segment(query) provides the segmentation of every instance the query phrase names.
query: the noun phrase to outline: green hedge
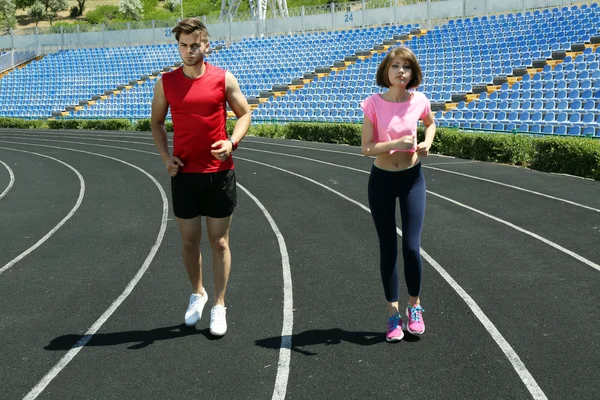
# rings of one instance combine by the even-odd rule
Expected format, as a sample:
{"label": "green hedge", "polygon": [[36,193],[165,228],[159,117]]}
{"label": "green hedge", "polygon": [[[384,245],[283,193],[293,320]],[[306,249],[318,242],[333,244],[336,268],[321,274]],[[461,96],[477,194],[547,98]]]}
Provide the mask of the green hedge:
{"label": "green hedge", "polygon": [[[493,133],[478,133],[462,132],[456,129],[438,127],[431,151],[435,153],[469,159],[523,166],[542,171],[568,174],[600,180],[600,140],[578,137],[567,137],[535,136]],[[248,134],[253,136],[302,140],[360,146],[362,125],[357,124],[298,123],[278,124],[255,124],[250,127]],[[151,131],[150,119],[140,120],[134,123],[124,119],[100,120],[53,120],[49,121],[0,118],[0,127],[28,129],[76,129],[135,131]],[[227,120],[227,130],[230,135],[233,130],[235,121]],[[173,132],[173,126],[170,121],[164,125],[169,132]],[[423,140],[424,130],[421,126],[418,131],[419,140]]]}
{"label": "green hedge", "polygon": [[486,133],[467,133],[452,129],[438,128],[432,148],[432,152],[461,158],[525,166],[533,169],[547,172],[562,173],[600,180],[600,140],[590,138],[574,137],[545,137],[522,135]]}
{"label": "green hedge", "polygon": [[49,129],[80,129],[80,121],[78,120],[50,120],[47,124]]}
{"label": "green hedge", "polygon": [[[151,125],[149,119],[140,120],[134,123],[126,119],[83,120],[66,119],[62,119],[58,120],[50,120],[45,123],[42,121],[34,121],[41,123],[30,128],[67,129],[101,130],[108,131],[151,131]],[[173,132],[173,126],[172,122],[166,122],[165,127],[168,132]],[[0,127],[21,127],[19,126],[7,126],[11,124],[3,124],[0,119]],[[17,119],[11,119],[11,121],[22,121]]]}
{"label": "green hedge", "polygon": [[[147,131],[147,132],[151,131],[151,123],[150,119],[141,119],[143,120],[138,120],[135,124],[134,129],[137,131]],[[173,126],[172,122],[165,122],[165,129],[169,132],[173,132]]]}
{"label": "green hedge", "polygon": [[600,140],[596,140],[588,138],[582,138],[579,140],[566,140],[562,138],[547,137],[545,138],[536,140],[534,144],[535,149],[530,164],[530,168],[542,171],[568,174],[591,178],[600,180]]}
{"label": "green hedge", "polygon": [[[468,159],[523,166],[542,171],[568,174],[600,180],[600,140],[580,137],[551,137],[493,133],[482,133],[462,132],[457,129],[438,127],[431,151],[434,153]],[[289,123],[285,125],[273,124],[256,124],[251,126],[249,134],[255,136],[304,140],[360,146],[362,125],[358,124]],[[419,126],[418,133],[419,140],[424,140],[424,128]],[[228,124],[228,133],[232,132],[234,124]]]}
{"label": "green hedge", "polygon": [[14,118],[10,118],[0,117],[0,128],[7,128],[30,129],[42,129],[46,126],[45,121],[39,120],[25,120]]}
{"label": "green hedge", "polygon": [[432,152],[461,158],[495,162],[518,165],[528,165],[534,150],[534,143],[536,139],[523,135],[516,135],[485,133],[463,133],[457,130],[452,129],[438,128],[432,149]]}
{"label": "green hedge", "polygon": [[126,119],[115,119],[93,120],[59,119],[61,120],[51,120],[47,121],[47,128],[52,129],[75,129],[98,130],[135,131],[135,125],[130,121]]}
{"label": "green hedge", "polygon": [[287,125],[287,133],[286,138],[291,139],[340,144],[346,144],[356,146],[361,146],[361,132],[362,126],[354,124],[329,124],[330,126],[323,130],[325,124],[313,123],[291,123]]}

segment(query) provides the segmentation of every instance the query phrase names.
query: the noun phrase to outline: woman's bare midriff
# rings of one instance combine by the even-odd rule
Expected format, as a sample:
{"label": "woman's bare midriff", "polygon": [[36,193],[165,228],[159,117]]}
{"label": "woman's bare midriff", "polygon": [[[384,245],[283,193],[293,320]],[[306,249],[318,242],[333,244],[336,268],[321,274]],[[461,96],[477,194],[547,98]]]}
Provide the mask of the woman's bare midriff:
{"label": "woman's bare midriff", "polygon": [[376,167],[383,170],[392,171],[398,171],[407,169],[415,165],[420,161],[416,152],[396,152],[391,154],[387,153],[381,154],[377,156],[374,163]]}

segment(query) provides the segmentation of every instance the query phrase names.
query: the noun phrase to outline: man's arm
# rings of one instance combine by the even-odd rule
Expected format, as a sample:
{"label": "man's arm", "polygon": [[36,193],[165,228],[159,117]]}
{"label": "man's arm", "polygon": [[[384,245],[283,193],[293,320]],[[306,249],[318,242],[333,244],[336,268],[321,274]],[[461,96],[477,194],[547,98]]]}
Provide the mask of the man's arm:
{"label": "man's arm", "polygon": [[245,96],[241,91],[237,80],[233,74],[228,71],[226,73],[226,96],[227,102],[238,119],[235,124],[234,130],[230,138],[238,143],[239,143],[246,134],[251,123],[251,111]]}
{"label": "man's arm", "polygon": [[[234,75],[227,71],[226,74],[226,100],[237,118],[234,129],[230,139],[238,143],[241,141],[248,131],[251,121],[251,111],[246,99],[241,91],[237,80]],[[234,149],[231,140],[219,140],[213,144],[211,152],[216,159],[221,160],[226,160]]]}
{"label": "man's arm", "polygon": [[151,127],[153,139],[161,157],[170,175],[174,176],[178,173],[179,166],[183,166],[183,163],[178,159],[176,157],[172,158],[169,152],[167,137],[167,133],[165,127],[165,119],[167,115],[169,105],[166,99],[161,78],[156,83],[153,90],[154,94],[152,103],[151,118]]}

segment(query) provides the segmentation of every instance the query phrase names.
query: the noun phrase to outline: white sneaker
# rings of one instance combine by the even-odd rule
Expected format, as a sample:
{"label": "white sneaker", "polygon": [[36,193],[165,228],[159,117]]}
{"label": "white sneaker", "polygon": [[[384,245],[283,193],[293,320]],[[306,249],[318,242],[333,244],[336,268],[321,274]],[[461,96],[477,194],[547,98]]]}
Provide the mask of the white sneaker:
{"label": "white sneaker", "polygon": [[206,290],[203,287],[203,295],[193,294],[190,297],[189,305],[185,314],[185,324],[188,326],[194,326],[201,318],[204,306],[207,302],[208,298]]}
{"label": "white sneaker", "polygon": [[218,336],[222,336],[226,333],[227,329],[226,314],[226,307],[221,305],[217,305],[212,308],[211,312],[210,331],[212,335]]}

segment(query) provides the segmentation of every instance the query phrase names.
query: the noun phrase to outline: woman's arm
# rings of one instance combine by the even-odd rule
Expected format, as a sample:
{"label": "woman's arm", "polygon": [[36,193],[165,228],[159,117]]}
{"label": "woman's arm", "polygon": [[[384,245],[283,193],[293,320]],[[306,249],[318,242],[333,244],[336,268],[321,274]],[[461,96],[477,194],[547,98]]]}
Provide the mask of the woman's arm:
{"label": "woman's arm", "polygon": [[409,150],[413,148],[415,141],[414,135],[404,136],[398,139],[384,142],[376,143],[374,141],[374,124],[365,116],[364,118],[362,132],[362,154],[366,156],[375,156],[386,153],[394,149],[401,150]]}
{"label": "woman's arm", "polygon": [[429,114],[422,120],[426,128],[425,131],[425,140],[417,145],[417,154],[420,156],[426,156],[428,155],[435,136],[436,128],[434,116],[433,112],[429,112]]}

